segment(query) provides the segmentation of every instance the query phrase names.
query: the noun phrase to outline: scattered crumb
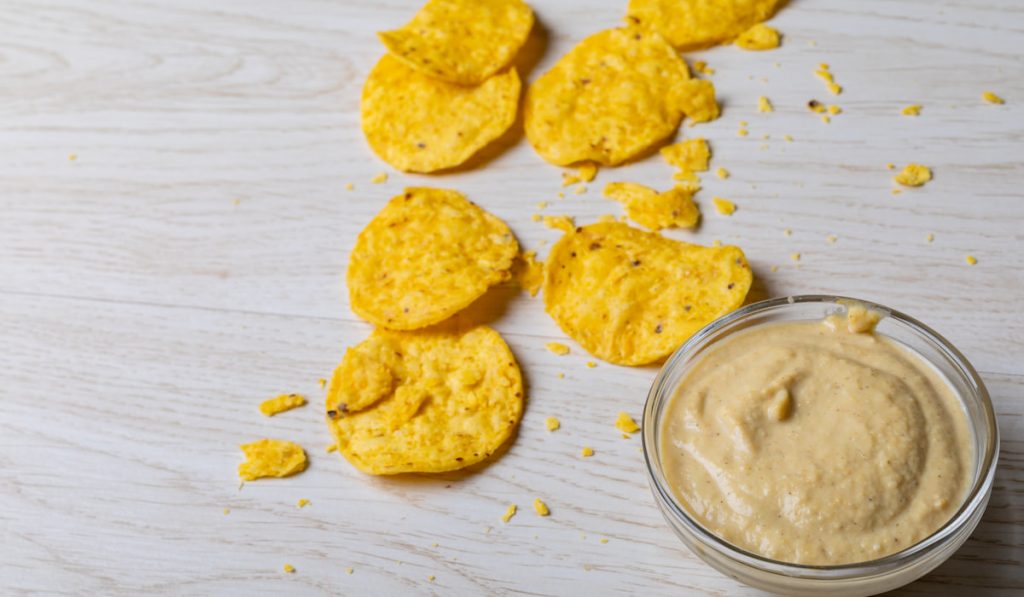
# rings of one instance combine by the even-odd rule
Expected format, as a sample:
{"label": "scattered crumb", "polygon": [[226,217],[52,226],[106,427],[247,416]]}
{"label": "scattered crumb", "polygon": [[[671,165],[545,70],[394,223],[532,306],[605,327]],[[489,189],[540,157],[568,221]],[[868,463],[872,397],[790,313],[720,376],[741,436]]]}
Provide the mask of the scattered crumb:
{"label": "scattered crumb", "polygon": [[700,60],[696,60],[693,64],[693,70],[699,73],[709,76],[714,75],[716,71],[714,68],[708,66],[707,62]]}
{"label": "scattered crumb", "polygon": [[610,541],[606,538],[602,538],[599,540],[601,544],[606,544]]}
{"label": "scattered crumb", "polygon": [[801,253],[797,252],[795,252],[790,255],[792,261],[796,262],[800,261],[801,257]]}
{"label": "scattered crumb", "polygon": [[309,500],[305,498],[302,498],[297,501],[297,507],[299,508],[303,508],[308,505],[310,504],[310,500]]}
{"label": "scattered crumb", "polygon": [[716,177],[720,179],[727,179],[730,175],[729,171],[723,167],[718,167],[715,172]]}
{"label": "scattered crumb", "polygon": [[544,216],[543,219],[545,225],[549,228],[558,229],[564,232],[572,232],[575,228],[573,218],[567,215],[563,215],[561,216]]}
{"label": "scattered crumb", "polygon": [[433,582],[434,582],[436,577],[433,575],[429,575],[427,578],[428,581]]}
{"label": "scattered crumb", "polygon": [[745,128],[741,128],[737,131],[737,135],[741,137],[747,136],[750,132]]}
{"label": "scattered crumb", "polygon": [[783,232],[784,236],[789,237],[791,237],[793,233],[793,231],[792,230],[787,228],[788,229],[784,229]]}
{"label": "scattered crumb", "polygon": [[993,92],[991,91],[984,91],[981,96],[983,100],[989,103],[996,104],[1005,104],[1005,100]]}
{"label": "scattered crumb", "polygon": [[593,181],[598,171],[598,167],[596,163],[588,161],[580,165],[577,169],[577,175],[580,181],[585,182],[589,182]]}
{"label": "scattered crumb", "polygon": [[780,267],[776,265],[772,265],[771,267],[770,265],[770,271],[773,273],[778,272],[779,268]]}
{"label": "scattered crumb", "polygon": [[596,362],[592,361],[587,361],[586,363],[586,367],[590,368],[594,368],[598,366],[597,365]]}
{"label": "scattered crumb", "polygon": [[68,159],[69,161],[73,161],[77,160],[78,155],[74,153],[70,153],[72,154],[69,154]]}
{"label": "scattered crumb", "polygon": [[269,417],[296,408],[303,406],[307,403],[305,397],[299,394],[292,393],[290,394],[282,394],[270,399],[265,400],[259,405],[259,409],[262,414]]}
{"label": "scattered crumb", "polygon": [[439,547],[439,543],[436,542],[432,544],[432,547],[435,548]]}
{"label": "scattered crumb", "polygon": [[813,72],[816,76],[826,83],[826,86],[830,93],[834,95],[838,95],[842,93],[842,87],[835,82],[834,77],[830,70],[828,64],[823,63],[819,65],[819,69]]}
{"label": "scattered crumb", "polygon": [[739,35],[736,39],[734,43],[739,47],[746,50],[760,51],[773,49],[779,47],[781,37],[779,31],[760,22]]}
{"label": "scattered crumb", "polygon": [[241,203],[241,199],[239,198],[237,198],[233,200],[233,205],[236,206],[240,205]]}
{"label": "scattered crumb", "polygon": [[831,104],[827,106],[827,110],[829,114],[833,115],[837,115],[841,113],[843,109],[837,105]]}
{"label": "scattered crumb", "polygon": [[567,187],[580,182],[579,176],[569,172],[562,172],[562,187]]}
{"label": "scattered crumb", "polygon": [[783,134],[783,139],[788,142],[789,142],[793,141],[793,137],[791,135],[787,134],[785,134],[784,136]]}
{"label": "scattered crumb", "polygon": [[331,453],[336,452],[338,448],[337,444],[331,444],[327,446],[326,445],[325,450],[327,453]]}
{"label": "scattered crumb", "polygon": [[533,505],[535,510],[538,515],[544,517],[549,516],[550,512],[548,506],[540,499],[538,498],[534,500]]}
{"label": "scattered crumb", "polygon": [[976,264],[977,264],[978,260],[972,255],[968,255],[964,258],[967,264],[972,266]]}
{"label": "scattered crumb", "polygon": [[539,214],[532,214],[530,219],[534,222],[539,222],[542,220],[542,216]]}
{"label": "scattered crumb", "polygon": [[826,237],[826,241],[830,244],[835,244],[837,240],[837,236],[833,235],[829,235]]}
{"label": "scattered crumb", "polygon": [[808,109],[813,112],[821,114],[827,111],[827,107],[816,99],[810,99],[807,104]]}
{"label": "scattered crumb", "polygon": [[545,344],[545,348],[550,352],[556,355],[563,356],[570,353],[570,347],[564,344],[556,342],[550,342]]}
{"label": "scattered crumb", "polygon": [[831,119],[830,117],[826,115],[822,115],[821,117],[821,121],[826,124],[830,123]]}
{"label": "scattered crumb", "polygon": [[758,97],[758,112],[763,113],[769,113],[774,111],[773,106],[768,97],[763,96]]}
{"label": "scattered crumb", "polygon": [[591,447],[587,446],[584,446],[581,451],[581,456],[584,457],[590,457],[594,455],[594,451]]}
{"label": "scattered crumb", "polygon": [[919,116],[922,109],[922,105],[918,105],[909,105],[905,107],[901,110],[902,115],[909,116]]}
{"label": "scattered crumb", "polygon": [[889,170],[891,170],[895,169],[895,164],[890,162],[886,164],[886,168]]}
{"label": "scattered crumb", "polygon": [[897,195],[902,193],[903,192],[902,189],[898,188],[894,188],[891,190],[891,194],[893,195]]}
{"label": "scattered crumb", "polygon": [[[511,519],[517,512],[517,508],[516,504],[510,504],[506,510],[506,511],[501,517],[504,523],[508,523]],[[488,527],[488,533],[490,528]]]}
{"label": "scattered crumb", "polygon": [[623,411],[619,411],[615,424],[616,428],[625,433],[628,434],[634,433],[640,429],[640,427],[630,415]]}
{"label": "scattered crumb", "polygon": [[230,513],[230,509],[228,508],[224,508],[223,510],[223,514],[225,515],[229,515]]}
{"label": "scattered crumb", "polygon": [[935,238],[933,233],[929,233],[926,237],[926,242],[930,243],[934,241],[934,237]]}
{"label": "scattered crumb", "polygon": [[587,190],[587,186],[584,184],[580,184],[573,189],[573,194],[578,195],[584,194]]}
{"label": "scattered crumb", "polygon": [[715,208],[718,213],[723,215],[730,216],[737,210],[735,203],[720,197],[713,197],[713,203]]}
{"label": "scattered crumb", "polygon": [[564,199],[565,197],[565,193],[560,191],[560,192],[557,193],[557,197],[560,199]]}
{"label": "scattered crumb", "polygon": [[388,179],[388,174],[385,172],[380,172],[371,179],[371,183],[376,184],[380,184],[386,182]]}
{"label": "scattered crumb", "polygon": [[546,201],[541,201],[536,203],[537,210],[538,209],[544,209],[548,206],[548,202]]}
{"label": "scattered crumb", "polygon": [[565,378],[565,374],[561,372],[557,374],[557,378],[559,379],[563,379]]}
{"label": "scattered crumb", "polygon": [[284,563],[283,569],[285,573],[293,573],[295,572],[295,568],[291,565],[286,563],[285,565]]}
{"label": "scattered crumb", "polygon": [[926,166],[915,163],[910,163],[903,170],[894,177],[895,182],[905,186],[918,187],[923,185],[932,179],[932,174],[930,169]]}
{"label": "scattered crumb", "polygon": [[350,191],[354,189],[355,188],[353,183],[351,182],[346,182],[344,186],[345,189]]}
{"label": "scattered crumb", "polygon": [[351,575],[354,571],[354,568],[350,567],[347,567],[345,570],[347,574]]}
{"label": "scattered crumb", "polygon": [[320,388],[325,388],[328,381],[324,378],[320,378],[319,380],[318,378],[318,384]]}
{"label": "scattered crumb", "polygon": [[551,416],[546,418],[545,423],[546,428],[550,432],[560,429],[560,421],[555,417]]}

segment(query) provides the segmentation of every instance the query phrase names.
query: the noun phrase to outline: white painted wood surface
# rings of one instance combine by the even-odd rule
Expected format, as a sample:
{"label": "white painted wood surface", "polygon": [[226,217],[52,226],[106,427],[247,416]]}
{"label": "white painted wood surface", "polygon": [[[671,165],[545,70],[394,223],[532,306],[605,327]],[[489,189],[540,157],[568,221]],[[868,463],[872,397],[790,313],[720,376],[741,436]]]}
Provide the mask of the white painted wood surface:
{"label": "white painted wood surface", "polygon": [[[562,336],[536,300],[503,287],[492,294],[492,319],[517,354],[529,384],[528,408],[518,437],[504,457],[477,472],[401,479],[368,478],[322,448],[328,443],[317,378],[327,377],[345,349],[370,331],[348,308],[342,273],[355,235],[389,197],[410,183],[455,187],[510,223],[526,248],[540,248],[557,234],[530,220],[538,200],[585,223],[619,208],[599,195],[603,183],[620,179],[667,187],[671,170],[656,157],[600,174],[588,193],[557,199],[561,171],[544,164],[521,139],[471,169],[441,176],[392,175],[386,184],[370,185],[371,175],[389,169],[369,152],[358,126],[361,81],[383,50],[373,34],[410,18],[418,1],[6,0],[0,3],[0,527],[0,594],[750,594],[691,555],[663,523],[646,486],[638,436],[624,441],[611,424],[620,409],[639,415],[654,368],[585,367],[587,354],[553,357],[542,345]],[[1024,588],[1024,150],[1024,10],[1014,1],[794,1],[773,21],[787,36],[780,50],[753,54],[725,46],[690,56],[708,60],[725,110],[720,121],[682,132],[706,136],[730,179],[705,178],[703,226],[674,236],[706,243],[721,239],[744,247],[758,277],[753,298],[807,292],[841,293],[873,299],[919,317],[953,340],[981,370],[999,412],[1003,449],[992,503],[979,530],[956,556],[905,594],[1011,594]],[[586,34],[618,23],[625,1],[537,0],[536,76]],[[312,467],[298,477],[237,485],[238,444],[265,436],[296,439],[309,449]],[[935,181],[893,197],[886,162],[932,165]],[[315,404],[268,420],[256,411],[258,401],[282,391],[307,393]],[[811,72],[827,61],[846,92],[833,99]],[[804,108],[811,97],[843,106],[828,126]],[[713,194],[736,200],[740,211],[728,219],[709,209]],[[1008,99],[1005,106],[984,105],[978,96],[990,88]],[[536,496],[548,501],[553,515],[540,519],[529,506]],[[758,95],[771,97],[776,113],[756,113]],[[918,119],[899,115],[910,102],[925,105]],[[521,507],[509,525],[499,519],[509,502]],[[561,417],[561,431],[543,430],[548,415]],[[597,451],[589,460],[577,456],[585,443]],[[736,136],[739,121],[749,121],[749,137]]]}

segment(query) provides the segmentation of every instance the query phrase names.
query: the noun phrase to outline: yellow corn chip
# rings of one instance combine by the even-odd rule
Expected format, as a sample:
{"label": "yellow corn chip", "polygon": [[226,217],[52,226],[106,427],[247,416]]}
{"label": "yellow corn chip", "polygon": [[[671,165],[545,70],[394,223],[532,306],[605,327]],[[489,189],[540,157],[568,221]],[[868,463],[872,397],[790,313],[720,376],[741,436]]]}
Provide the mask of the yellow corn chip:
{"label": "yellow corn chip", "polygon": [[[332,379],[326,400],[328,423],[337,440],[339,450],[357,469],[370,474],[393,474],[409,472],[441,472],[459,469],[486,459],[509,438],[519,421],[523,410],[523,388],[520,370],[508,347],[497,332],[485,325],[463,330],[450,322],[424,330],[396,332],[378,329],[365,340],[347,351]],[[373,379],[349,375],[367,364],[373,365]]]}
{"label": "yellow corn chip", "polygon": [[905,186],[918,187],[923,185],[932,179],[932,174],[930,169],[926,166],[915,163],[910,163],[903,170],[894,177],[895,182]]}
{"label": "yellow corn chip", "polygon": [[561,329],[594,356],[622,365],[642,365],[663,359],[705,324],[741,305],[752,282],[752,275],[742,250],[734,246],[710,248],[672,240],[619,223],[596,223],[565,235],[550,250],[545,275],[545,308]]}
{"label": "yellow corn chip", "polygon": [[694,138],[661,148],[660,153],[667,163],[681,170],[695,172],[708,170],[708,165],[710,157],[710,150],[705,138]]}
{"label": "yellow corn chip", "polygon": [[293,394],[282,394],[274,398],[268,399],[262,402],[259,407],[261,413],[267,416],[272,416],[305,405],[306,401],[305,397],[301,395],[292,393]]}
{"label": "yellow corn chip", "polygon": [[239,477],[246,481],[267,477],[287,477],[303,471],[307,465],[307,459],[304,450],[296,444],[290,441],[271,439],[263,439],[258,441],[240,446],[246,458],[245,462],[239,464],[238,471]]}
{"label": "yellow corn chip", "polygon": [[692,199],[693,191],[689,188],[678,186],[661,193],[648,187],[634,183],[615,182],[607,184],[604,189],[605,196],[623,204],[627,216],[632,220],[653,231],[672,227],[689,228],[696,227],[701,213]]}
{"label": "yellow corn chip", "polygon": [[400,29],[378,33],[379,37],[390,53],[411,68],[425,75],[460,85],[478,85],[509,64],[527,38],[534,22],[533,13],[529,6],[520,0],[429,0],[410,22]]}
{"label": "yellow corn chip", "polygon": [[643,27],[659,31],[676,49],[687,50],[703,48],[729,41],[756,24],[772,16],[782,1],[776,0],[630,0],[627,9],[627,19]]}
{"label": "yellow corn chip", "polygon": [[689,80],[682,85],[682,92],[680,96],[680,107],[692,124],[712,121],[719,117],[720,109],[715,96],[714,84],[706,80]]}
{"label": "yellow corn chip", "polygon": [[465,307],[485,293],[490,286],[508,280],[513,262],[518,252],[518,244],[506,224],[469,201],[458,191],[430,188],[408,188],[404,193],[393,198],[359,235],[350,257],[347,278],[351,308],[361,317],[381,327],[405,330],[419,328],[442,321]]}
{"label": "yellow corn chip", "polygon": [[399,170],[415,172],[430,172],[456,166],[466,161],[479,150],[504,133],[514,123],[520,92],[520,80],[514,68],[495,75],[475,87],[462,86],[434,79],[412,70],[391,55],[385,55],[372,70],[364,85],[361,103],[362,127],[370,146],[379,157]]}
{"label": "yellow corn chip", "polygon": [[673,133],[682,117],[681,98],[689,73],[685,62],[658,34],[631,28],[617,28],[603,31],[586,38],[558,61],[553,68],[539,78],[527,91],[524,112],[525,133],[531,145],[545,160],[558,165],[568,165],[584,161],[615,165],[636,156]]}

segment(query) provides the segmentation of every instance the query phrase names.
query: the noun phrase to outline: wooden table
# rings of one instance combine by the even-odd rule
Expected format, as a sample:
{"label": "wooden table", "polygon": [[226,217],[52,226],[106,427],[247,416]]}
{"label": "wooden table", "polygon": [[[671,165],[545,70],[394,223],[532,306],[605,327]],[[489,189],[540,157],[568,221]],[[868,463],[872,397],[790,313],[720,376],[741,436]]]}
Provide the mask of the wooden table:
{"label": "wooden table", "polygon": [[[561,175],[521,140],[470,170],[438,177],[396,174],[370,152],[359,129],[358,102],[362,81],[383,50],[373,32],[403,24],[417,9],[418,1],[10,0],[0,16],[0,371],[0,593],[7,594],[717,594],[753,593],[698,561],[665,526],[648,490],[638,435],[624,441],[612,424],[619,409],[639,417],[655,368],[587,367],[583,350],[558,358],[542,346],[564,336],[535,300],[507,286],[492,293],[493,324],[514,348],[528,382],[528,405],[518,437],[503,458],[477,472],[401,479],[369,478],[329,453],[318,379],[329,375],[344,350],[371,330],[350,312],[342,276],[355,236],[387,199],[409,184],[457,188],[509,223],[525,247],[545,252],[558,233],[530,220],[533,213],[570,214],[583,223],[620,209],[598,192],[610,180],[669,186],[671,170],[656,157],[600,174],[587,193],[558,199]],[[995,488],[984,522],[954,558],[904,593],[1008,594],[1024,589],[1024,112],[1024,11],[1013,1],[795,1],[774,20],[786,41],[777,51],[747,52],[725,46],[687,56],[708,60],[724,109],[721,120],[680,133],[707,137],[730,179],[703,178],[701,230],[669,235],[706,244],[718,239],[744,247],[758,278],[751,298],[803,293],[835,293],[874,299],[924,320],[959,346],[983,374],[999,415],[1002,449]],[[618,24],[625,1],[538,0],[533,79],[586,34]],[[264,437],[291,438],[308,448],[312,467],[299,477],[237,485],[238,444]],[[894,197],[887,162],[931,165],[934,181]],[[314,405],[270,419],[258,414],[257,403],[279,392],[308,393]],[[827,61],[845,92],[833,98],[811,71]],[[805,107],[812,97],[843,109],[826,125]],[[714,213],[710,198],[731,197],[740,208],[731,219]],[[539,518],[529,506],[537,496],[551,505],[551,517]],[[985,89],[1007,98],[1005,107],[981,102]],[[509,502],[521,507],[509,525],[499,519]],[[757,113],[759,95],[770,97],[775,113]],[[899,114],[912,102],[925,106],[917,118]],[[563,421],[557,433],[543,428],[550,414]],[[385,184],[369,184],[381,170],[391,173]],[[594,446],[594,458],[579,458],[583,444]],[[749,122],[749,137],[737,136],[740,120]]]}

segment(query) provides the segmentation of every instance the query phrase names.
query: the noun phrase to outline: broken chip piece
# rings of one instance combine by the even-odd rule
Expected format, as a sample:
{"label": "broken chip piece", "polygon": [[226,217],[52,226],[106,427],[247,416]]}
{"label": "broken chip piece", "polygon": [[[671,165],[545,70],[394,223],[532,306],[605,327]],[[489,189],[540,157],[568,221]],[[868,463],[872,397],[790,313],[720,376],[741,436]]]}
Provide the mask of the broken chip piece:
{"label": "broken chip piece", "polygon": [[604,189],[604,195],[622,204],[628,217],[646,228],[655,231],[670,227],[691,228],[696,226],[700,217],[700,211],[692,199],[693,189],[679,186],[660,193],[654,189],[635,183],[614,182],[606,185]]}
{"label": "broken chip piece", "polygon": [[304,450],[298,445],[290,441],[271,439],[262,439],[255,442],[239,446],[245,455],[246,460],[238,465],[238,471],[239,477],[246,481],[269,477],[287,477],[303,471],[307,465],[307,458]]}
{"label": "broken chip piece", "polygon": [[771,17],[782,2],[778,0],[718,0],[713,2],[705,1],[663,0],[630,0],[627,9],[627,18],[643,27],[659,31],[678,50],[690,50],[703,48],[731,40],[756,24]]}
{"label": "broken chip piece", "polygon": [[778,30],[759,22],[736,37],[735,45],[745,50],[760,51],[773,49],[779,47],[781,37]]}
{"label": "broken chip piece", "polygon": [[918,187],[923,185],[932,179],[932,172],[928,167],[921,164],[910,163],[900,172],[894,178],[895,182],[905,186]]}
{"label": "broken chip piece", "polygon": [[303,406],[307,403],[305,397],[299,394],[292,393],[290,394],[282,394],[274,398],[268,399],[262,402],[259,406],[259,410],[266,416],[272,416],[296,408]]}
{"label": "broken chip piece", "polygon": [[615,424],[616,428],[617,428],[624,433],[631,434],[640,430],[640,427],[630,415],[623,411],[619,411]]}

